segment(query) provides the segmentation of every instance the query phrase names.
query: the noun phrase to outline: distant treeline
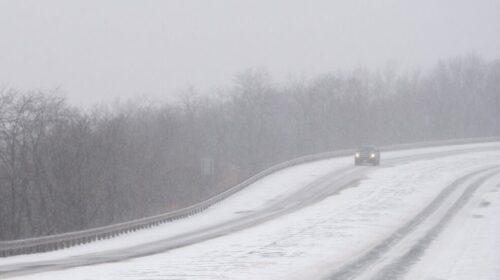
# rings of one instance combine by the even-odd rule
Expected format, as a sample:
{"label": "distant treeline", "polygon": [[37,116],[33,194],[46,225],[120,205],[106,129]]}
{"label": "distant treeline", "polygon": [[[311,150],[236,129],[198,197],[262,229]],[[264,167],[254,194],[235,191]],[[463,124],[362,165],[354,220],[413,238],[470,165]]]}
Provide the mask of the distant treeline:
{"label": "distant treeline", "polygon": [[500,60],[488,61],[472,54],[441,62],[427,72],[400,72],[389,69],[377,73],[364,70],[323,75],[309,80],[296,80],[277,85],[265,71],[248,71],[237,76],[232,86],[218,94],[200,96],[188,89],[177,103],[121,105],[85,111],[67,105],[64,99],[49,93],[21,92],[7,88],[0,90],[0,240],[16,239],[79,230],[126,221],[180,208],[208,198],[230,187],[270,165],[302,155],[356,146],[363,143],[384,144],[443,139],[500,135]]}

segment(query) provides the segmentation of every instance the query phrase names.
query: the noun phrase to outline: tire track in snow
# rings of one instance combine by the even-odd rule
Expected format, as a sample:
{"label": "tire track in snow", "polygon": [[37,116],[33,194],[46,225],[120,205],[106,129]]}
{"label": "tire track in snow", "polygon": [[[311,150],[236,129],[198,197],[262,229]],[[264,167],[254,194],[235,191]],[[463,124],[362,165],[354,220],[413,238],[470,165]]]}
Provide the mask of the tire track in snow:
{"label": "tire track in snow", "polygon": [[[432,227],[428,230],[423,238],[419,239],[409,251],[400,258],[386,266],[375,275],[368,276],[371,279],[398,279],[402,276],[424,251],[430,243],[437,236],[456,213],[459,210],[465,205],[472,194],[489,178],[498,173],[498,166],[489,166],[460,177],[443,190],[430,204],[411,220],[393,234],[371,249],[353,261],[342,267],[327,277],[325,278],[338,280],[359,278],[370,266],[375,264],[382,259],[386,258],[390,258],[391,249],[396,246],[399,242],[410,235],[420,226],[424,223],[429,216],[439,209],[442,203],[448,198],[462,185],[475,176],[484,175],[470,184],[441,219]],[[487,173],[487,175],[482,174]]]}
{"label": "tire track in snow", "polygon": [[418,261],[428,247],[439,235],[445,228],[456,214],[465,206],[473,195],[481,185],[490,178],[498,174],[498,170],[482,177],[469,186],[460,197],[447,212],[440,222],[427,232],[428,233],[422,238],[404,255],[392,263],[383,268],[379,273],[377,273],[373,279],[378,280],[386,280],[399,279],[404,276],[411,266]]}

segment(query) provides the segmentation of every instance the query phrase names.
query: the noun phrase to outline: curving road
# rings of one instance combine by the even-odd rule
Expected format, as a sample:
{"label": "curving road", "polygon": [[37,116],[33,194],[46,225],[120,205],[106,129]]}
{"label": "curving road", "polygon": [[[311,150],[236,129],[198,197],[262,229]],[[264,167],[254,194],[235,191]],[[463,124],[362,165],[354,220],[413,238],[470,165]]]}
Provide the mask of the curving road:
{"label": "curving road", "polygon": [[[338,159],[342,162],[331,170],[289,193],[275,197],[263,206],[223,221],[214,221],[194,230],[189,230],[163,239],[115,249],[106,249],[99,252],[86,253],[46,260],[38,260],[18,258],[18,262],[7,262],[0,260],[0,278],[34,275],[43,272],[64,270],[70,268],[115,262],[121,262],[135,258],[164,253],[172,250],[225,236],[277,220],[282,216],[292,217],[294,213],[317,204],[334,195],[340,196],[345,190],[353,189],[372,173],[379,170],[395,168],[419,161],[430,161],[454,156],[499,151],[500,145],[487,144],[489,145],[469,145],[458,147],[423,149],[408,153],[400,152],[383,158],[382,167],[353,167],[350,158]],[[400,222],[400,226],[385,238],[372,241],[361,250],[344,261],[332,263],[330,268],[323,268],[322,278],[331,279],[396,279],[401,277],[418,258],[426,247],[440,232],[480,186],[489,178],[498,174],[500,167],[491,163],[491,161],[485,161],[457,178],[445,186],[411,219]]]}

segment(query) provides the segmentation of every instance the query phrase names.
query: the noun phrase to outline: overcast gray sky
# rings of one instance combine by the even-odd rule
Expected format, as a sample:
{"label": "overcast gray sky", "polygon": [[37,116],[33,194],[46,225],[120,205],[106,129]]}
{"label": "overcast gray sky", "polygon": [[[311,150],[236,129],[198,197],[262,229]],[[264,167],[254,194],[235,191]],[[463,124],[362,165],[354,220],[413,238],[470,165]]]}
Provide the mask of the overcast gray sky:
{"label": "overcast gray sky", "polygon": [[366,1],[350,0],[340,1],[254,0],[243,1],[203,0],[196,1],[108,0],[85,1],[49,0],[0,0],[0,83],[21,89],[46,89],[61,87],[66,93],[71,103],[84,105],[145,94],[156,98],[172,96],[190,84],[203,91],[230,84],[237,73],[249,68],[264,68],[276,79],[283,80],[291,74],[309,78],[324,72],[361,67],[382,68],[389,63],[403,68],[428,67],[440,59],[474,52],[488,59],[500,58],[500,0],[424,0],[414,1],[394,0]]}

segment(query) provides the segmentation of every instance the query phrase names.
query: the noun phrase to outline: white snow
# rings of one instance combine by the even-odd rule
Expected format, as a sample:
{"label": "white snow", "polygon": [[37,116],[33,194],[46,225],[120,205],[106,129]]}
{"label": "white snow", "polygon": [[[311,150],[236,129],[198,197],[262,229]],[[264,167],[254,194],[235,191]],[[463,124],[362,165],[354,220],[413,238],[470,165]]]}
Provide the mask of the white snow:
{"label": "white snow", "polygon": [[[362,182],[358,187],[345,190],[337,195],[328,197],[320,202],[295,212],[242,231],[164,253],[117,263],[105,264],[44,273],[22,277],[24,279],[239,279],[315,279],[326,275],[347,260],[365,251],[410,219],[431,201],[443,188],[465,172],[499,162],[500,151],[462,154],[434,159],[413,161],[409,163],[372,169],[369,179]],[[353,163],[350,157],[316,162],[287,169],[268,177],[202,214],[147,231],[89,245],[51,253],[0,259],[0,264],[12,263],[62,257],[110,248],[116,248],[125,241],[131,243],[149,241],[226,220],[232,219],[238,216],[237,212],[262,207],[267,201],[290,193],[330,171]],[[475,147],[500,147],[498,143],[421,149],[383,154],[383,159],[435,151],[454,150]],[[494,227],[484,222],[484,230],[492,232],[488,235],[490,241],[500,234],[500,227]],[[498,257],[499,242],[494,243],[496,252],[478,253],[477,257]],[[480,212],[485,216],[472,222],[486,221],[491,219],[486,213]],[[481,210],[494,212],[499,210],[491,206]]]}
{"label": "white snow", "polygon": [[500,212],[500,176],[496,176],[483,185],[468,204],[444,231],[426,251],[420,262],[413,267],[407,275],[405,279],[430,279],[451,279],[455,280],[482,279],[500,279],[500,220],[497,216]]}

